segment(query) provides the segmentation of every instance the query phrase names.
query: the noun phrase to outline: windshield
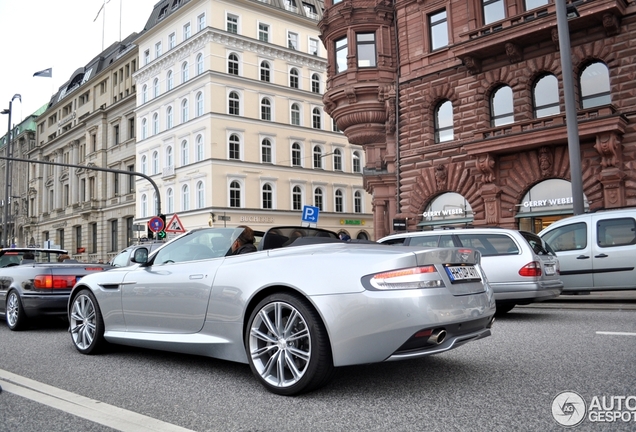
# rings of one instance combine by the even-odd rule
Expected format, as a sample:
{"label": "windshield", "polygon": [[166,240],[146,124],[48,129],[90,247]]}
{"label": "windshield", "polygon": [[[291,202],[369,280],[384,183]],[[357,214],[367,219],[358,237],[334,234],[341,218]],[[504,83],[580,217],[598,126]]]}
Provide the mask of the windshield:
{"label": "windshield", "polygon": [[519,231],[527,241],[532,248],[535,253],[539,255],[556,255],[552,248],[540,237],[537,235],[529,232],[523,231]]}
{"label": "windshield", "polygon": [[226,256],[230,250],[232,244],[240,235],[243,231],[243,228],[211,228],[191,231],[176,239],[158,251],[153,260],[153,264],[165,264],[192,261]]}
{"label": "windshield", "polygon": [[13,250],[9,249],[1,251],[0,262],[0,267],[4,267],[18,265],[24,261],[41,263],[58,262],[58,258],[63,255],[69,258],[65,251],[51,250]]}

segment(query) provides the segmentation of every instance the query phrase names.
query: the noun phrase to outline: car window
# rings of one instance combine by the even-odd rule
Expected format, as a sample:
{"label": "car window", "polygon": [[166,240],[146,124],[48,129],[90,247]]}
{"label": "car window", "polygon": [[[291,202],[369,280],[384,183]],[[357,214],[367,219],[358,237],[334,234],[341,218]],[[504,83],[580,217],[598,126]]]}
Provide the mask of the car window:
{"label": "car window", "polygon": [[233,242],[243,230],[242,228],[219,228],[217,229],[206,229],[191,231],[179,238],[159,249],[152,259],[154,265],[158,265],[185,262],[205,259],[221,257],[225,256]]}
{"label": "car window", "polygon": [[129,259],[132,249],[129,248],[124,250],[114,257],[112,261],[111,265],[117,267],[127,266],[129,262]]}
{"label": "car window", "polygon": [[382,244],[399,246],[403,246],[406,239],[404,238],[396,238],[392,239],[389,239],[382,242]]}
{"label": "car window", "polygon": [[597,240],[600,247],[622,246],[636,243],[636,225],[633,218],[619,218],[615,219],[609,219],[599,220],[597,223]]}
{"label": "car window", "polygon": [[547,242],[554,251],[564,251],[585,249],[587,246],[587,224],[583,222],[582,222],[561,226],[542,235],[543,240]]}
{"label": "car window", "polygon": [[455,247],[453,239],[451,235],[441,235],[440,238],[438,246],[443,247]]}
{"label": "car window", "polygon": [[462,246],[474,248],[480,251],[483,256],[491,256],[513,254],[519,254],[519,249],[516,243],[508,235],[502,234],[492,234],[461,234],[457,235],[460,241]]}
{"label": "car window", "polygon": [[555,255],[552,249],[545,241],[535,234],[528,232],[524,231],[520,231],[521,234],[525,239],[533,250],[535,254],[540,255]]}
{"label": "car window", "polygon": [[428,235],[425,236],[410,237],[409,246],[433,247],[437,247],[438,245],[439,235]]}

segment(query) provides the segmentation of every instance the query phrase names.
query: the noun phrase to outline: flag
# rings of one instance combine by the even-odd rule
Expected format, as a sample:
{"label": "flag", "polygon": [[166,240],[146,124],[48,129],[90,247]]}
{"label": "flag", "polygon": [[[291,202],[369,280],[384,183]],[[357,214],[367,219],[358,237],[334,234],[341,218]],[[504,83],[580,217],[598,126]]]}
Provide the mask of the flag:
{"label": "flag", "polygon": [[50,68],[34,73],[33,77],[52,77],[52,68]]}

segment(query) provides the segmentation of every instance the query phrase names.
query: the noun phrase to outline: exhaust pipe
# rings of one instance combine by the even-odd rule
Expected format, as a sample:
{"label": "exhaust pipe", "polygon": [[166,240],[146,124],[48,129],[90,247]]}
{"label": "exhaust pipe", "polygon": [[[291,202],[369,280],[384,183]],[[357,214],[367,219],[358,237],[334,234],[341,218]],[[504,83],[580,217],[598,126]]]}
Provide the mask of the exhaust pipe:
{"label": "exhaust pipe", "polygon": [[438,345],[442,343],[445,339],[447,334],[446,330],[442,329],[437,329],[439,330],[434,330],[428,340],[428,343],[430,343]]}

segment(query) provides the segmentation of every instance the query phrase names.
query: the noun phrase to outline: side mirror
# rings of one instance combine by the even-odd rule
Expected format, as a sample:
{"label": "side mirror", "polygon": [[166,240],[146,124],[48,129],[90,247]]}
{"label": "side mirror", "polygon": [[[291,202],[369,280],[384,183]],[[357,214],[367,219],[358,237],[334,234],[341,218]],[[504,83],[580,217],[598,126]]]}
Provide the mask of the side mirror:
{"label": "side mirror", "polygon": [[137,248],[134,252],[133,256],[131,258],[131,262],[140,264],[144,264],[148,262],[148,249],[144,247]]}

